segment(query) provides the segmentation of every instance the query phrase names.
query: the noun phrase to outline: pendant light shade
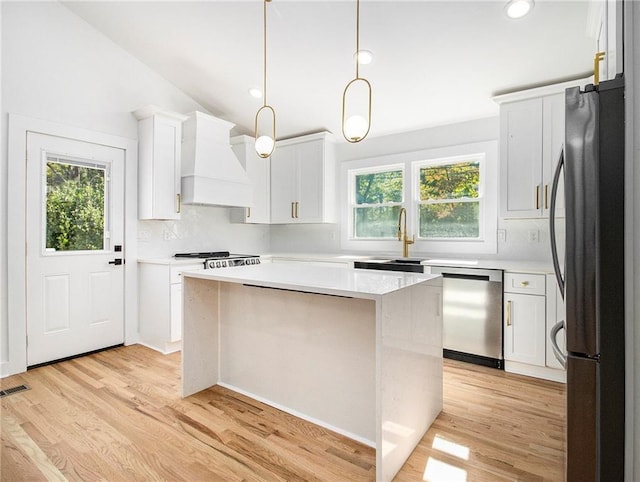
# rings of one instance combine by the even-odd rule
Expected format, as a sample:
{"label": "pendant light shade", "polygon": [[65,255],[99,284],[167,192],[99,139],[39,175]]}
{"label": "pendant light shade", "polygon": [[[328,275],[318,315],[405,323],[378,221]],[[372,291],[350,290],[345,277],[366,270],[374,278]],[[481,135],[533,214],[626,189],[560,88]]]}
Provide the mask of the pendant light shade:
{"label": "pendant light shade", "polygon": [[[354,55],[356,67],[356,77],[348,83],[343,92],[342,113],[342,131],[343,135],[348,142],[353,143],[361,141],[368,135],[371,124],[371,103],[372,91],[370,83],[366,79],[359,76],[359,53],[361,52],[359,44],[359,5],[360,1],[356,0],[356,54]],[[360,104],[360,108],[355,110],[355,113],[348,115],[347,103],[349,99],[353,103],[354,99],[358,100]]]}
{"label": "pendant light shade", "polygon": [[[258,155],[262,158],[267,158],[273,153],[275,146],[276,116],[274,109],[267,103],[267,13],[266,4],[272,0],[263,0],[263,106],[257,112],[255,118],[254,134],[255,140],[255,149]],[[261,113],[263,118],[269,113],[268,118],[271,125],[271,129],[266,131],[268,132],[261,135],[259,126],[261,118]]]}

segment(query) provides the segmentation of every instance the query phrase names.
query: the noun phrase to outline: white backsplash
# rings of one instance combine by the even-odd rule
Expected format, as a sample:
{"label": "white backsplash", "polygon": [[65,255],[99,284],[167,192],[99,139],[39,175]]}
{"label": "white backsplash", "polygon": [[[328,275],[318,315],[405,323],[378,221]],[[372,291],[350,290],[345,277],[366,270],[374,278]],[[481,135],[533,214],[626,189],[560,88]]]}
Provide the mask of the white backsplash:
{"label": "white backsplash", "polygon": [[147,220],[138,222],[138,253],[140,258],[154,258],[169,257],[179,252],[222,251],[244,254],[261,254],[269,251],[269,226],[237,224],[230,221],[230,208],[193,205],[183,205],[180,220],[169,220],[165,221]]}
{"label": "white backsplash", "polygon": [[[498,241],[498,254],[464,255],[464,258],[494,259],[509,260],[550,262],[551,257],[548,219],[525,219],[509,220],[499,219],[497,228],[505,230],[505,241]],[[270,235],[270,247],[272,252],[333,253],[347,253],[340,247],[340,224],[301,224],[299,225],[277,225],[271,226]],[[564,259],[564,224],[561,219],[557,224],[557,234],[560,259]],[[437,255],[411,250],[411,256],[422,257],[433,257]],[[456,257],[461,256],[453,251],[449,253],[438,253],[437,258]],[[401,255],[402,246],[399,242],[397,253],[366,253],[369,254],[396,254]],[[537,241],[529,241],[531,231],[536,233]]]}

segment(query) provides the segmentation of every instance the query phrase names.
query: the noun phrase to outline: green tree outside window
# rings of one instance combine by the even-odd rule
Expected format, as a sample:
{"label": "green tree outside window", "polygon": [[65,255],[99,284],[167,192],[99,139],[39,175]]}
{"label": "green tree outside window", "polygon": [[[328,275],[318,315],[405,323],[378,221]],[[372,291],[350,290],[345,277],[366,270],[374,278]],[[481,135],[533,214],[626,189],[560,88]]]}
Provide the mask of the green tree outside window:
{"label": "green tree outside window", "polygon": [[60,251],[91,250],[104,250],[104,229],[105,173],[104,169],[73,164],[69,164],[53,161],[48,161],[46,167],[47,188],[46,199],[46,249]]}
{"label": "green tree outside window", "polygon": [[465,161],[456,163],[428,166],[420,168],[419,238],[478,238],[480,231],[479,221],[480,217],[480,163],[476,161]]}

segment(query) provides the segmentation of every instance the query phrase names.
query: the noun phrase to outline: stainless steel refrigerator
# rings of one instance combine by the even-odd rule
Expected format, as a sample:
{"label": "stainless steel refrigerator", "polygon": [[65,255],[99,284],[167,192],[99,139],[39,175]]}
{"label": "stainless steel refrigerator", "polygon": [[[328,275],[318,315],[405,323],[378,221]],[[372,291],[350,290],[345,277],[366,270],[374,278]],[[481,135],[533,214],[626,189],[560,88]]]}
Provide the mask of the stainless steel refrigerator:
{"label": "stainless steel refrigerator", "polygon": [[[624,419],[625,415],[624,384],[624,166],[624,80],[621,76],[613,80],[600,83],[598,87],[572,88],[566,91],[566,125],[564,153],[560,158],[554,179],[550,217],[553,259],[560,290],[565,299],[566,320],[551,331],[555,355],[566,362],[567,378],[567,449],[566,468],[567,482],[611,481],[624,479]],[[559,264],[555,230],[555,208],[557,188],[561,181],[563,164],[565,207],[566,216],[564,270]],[[559,351],[555,338],[564,332],[566,339],[566,354]]]}

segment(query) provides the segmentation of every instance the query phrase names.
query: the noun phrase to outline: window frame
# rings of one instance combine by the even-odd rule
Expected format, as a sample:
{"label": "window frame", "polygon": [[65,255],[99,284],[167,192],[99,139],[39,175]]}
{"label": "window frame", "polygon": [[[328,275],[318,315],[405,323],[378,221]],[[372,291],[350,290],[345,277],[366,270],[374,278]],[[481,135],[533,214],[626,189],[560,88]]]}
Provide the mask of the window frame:
{"label": "window frame", "polygon": [[347,208],[341,210],[341,225],[340,248],[354,252],[360,252],[364,255],[388,255],[397,256],[402,253],[402,245],[399,241],[386,238],[372,239],[353,238],[353,219],[351,199],[350,170],[372,171],[377,168],[384,169],[393,166],[403,166],[404,194],[404,206],[407,211],[407,230],[410,237],[417,232],[419,192],[415,180],[415,165],[437,159],[466,158],[480,154],[484,154],[484,164],[481,179],[484,198],[484,205],[480,227],[482,234],[480,238],[415,238],[415,244],[410,247],[410,256],[423,257],[446,254],[454,257],[458,255],[493,254],[497,253],[498,201],[498,140],[488,140],[465,144],[453,145],[368,158],[343,161],[340,168],[341,204]]}
{"label": "window frame", "polygon": [[[348,239],[352,241],[387,241],[397,239],[394,237],[356,237],[355,232],[355,209],[359,207],[393,207],[397,206],[406,208],[407,201],[406,188],[407,183],[405,165],[403,164],[392,164],[388,165],[384,165],[351,169],[347,170],[348,184],[348,212],[349,221],[348,226],[349,228]],[[372,204],[357,204],[355,188],[355,180],[358,175],[391,172],[400,171],[402,178],[402,200],[399,202],[391,202]]]}
{"label": "window frame", "polygon": [[[485,201],[486,191],[485,187],[486,165],[486,153],[474,153],[476,154],[461,155],[444,158],[431,159],[420,161],[416,161],[412,163],[412,173],[413,191],[415,195],[412,201],[415,205],[415,223],[416,241],[429,243],[436,242],[482,242],[486,239],[485,218]],[[433,167],[458,164],[468,162],[478,162],[479,166],[479,175],[478,198],[449,198],[445,200],[431,201],[422,201],[420,198],[420,183],[421,181],[420,170],[426,167]],[[471,238],[467,237],[442,237],[432,238],[422,237],[419,235],[420,221],[420,206],[447,203],[455,203],[457,202],[479,202],[479,211],[478,222],[479,226],[478,237]]]}
{"label": "window frame", "polygon": [[[83,255],[103,255],[112,251],[111,240],[111,212],[112,208],[111,197],[111,172],[112,164],[110,160],[83,159],[56,153],[51,151],[43,151],[41,155],[41,206],[40,229],[41,233],[40,246],[41,255],[44,257],[53,257]],[[47,165],[49,162],[98,170],[102,170],[104,174],[103,221],[103,248],[94,250],[68,250],[58,251],[47,248],[47,192],[48,187],[47,180]]]}

